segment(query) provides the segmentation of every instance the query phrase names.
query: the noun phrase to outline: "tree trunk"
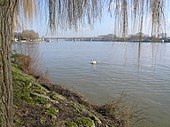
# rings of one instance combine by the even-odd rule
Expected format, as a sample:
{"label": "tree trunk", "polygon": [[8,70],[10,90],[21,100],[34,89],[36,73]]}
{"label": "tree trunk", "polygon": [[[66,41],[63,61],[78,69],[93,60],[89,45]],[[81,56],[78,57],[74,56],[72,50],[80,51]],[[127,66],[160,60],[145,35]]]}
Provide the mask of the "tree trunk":
{"label": "tree trunk", "polygon": [[10,55],[11,53],[11,45],[12,33],[13,21],[14,11],[16,3],[17,0],[0,0],[0,127],[12,127],[13,125],[13,109],[12,111],[13,103],[13,91],[12,84],[11,65]]}

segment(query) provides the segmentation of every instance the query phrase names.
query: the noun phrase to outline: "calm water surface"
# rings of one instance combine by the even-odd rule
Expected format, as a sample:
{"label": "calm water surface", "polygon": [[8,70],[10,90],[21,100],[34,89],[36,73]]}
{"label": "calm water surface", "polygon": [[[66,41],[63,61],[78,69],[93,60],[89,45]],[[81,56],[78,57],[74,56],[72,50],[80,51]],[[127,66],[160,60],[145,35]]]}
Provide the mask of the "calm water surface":
{"label": "calm water surface", "polygon": [[[140,126],[144,127],[146,124],[150,127],[170,127],[170,43],[142,43],[139,50],[139,43],[135,43],[101,42],[54,42],[52,43],[41,43],[37,44],[39,49],[40,54],[41,69],[44,71],[48,71],[49,76],[51,80],[59,84],[62,84],[66,87],[75,89],[88,98],[92,102],[99,104],[104,104],[112,100],[119,95],[124,90],[128,94],[127,99],[130,103],[138,103],[140,108],[146,108],[145,115],[149,117],[148,120],[150,122],[143,122]],[[91,65],[90,62],[91,59],[95,59],[97,61],[97,65]]]}

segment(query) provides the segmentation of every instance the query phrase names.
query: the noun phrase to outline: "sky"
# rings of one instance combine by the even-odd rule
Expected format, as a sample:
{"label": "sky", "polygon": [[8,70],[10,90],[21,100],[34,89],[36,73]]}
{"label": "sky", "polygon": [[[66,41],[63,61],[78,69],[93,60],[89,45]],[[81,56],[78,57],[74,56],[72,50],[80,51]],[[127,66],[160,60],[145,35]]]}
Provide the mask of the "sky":
{"label": "sky", "polygon": [[[32,29],[39,33],[40,37],[44,36],[45,37],[93,37],[101,35],[112,34],[114,34],[114,19],[115,18],[111,17],[106,8],[105,9],[101,21],[97,20],[94,24],[92,28],[88,25],[81,26],[77,31],[73,30],[67,30],[57,29],[55,33],[52,35],[47,28],[48,24],[44,24],[47,23],[47,17],[45,14],[43,17],[39,17],[43,15],[38,15],[34,20],[32,23],[28,24],[26,28],[24,29]],[[147,14],[144,18],[144,28],[143,33],[146,34],[150,35],[151,31],[149,30],[151,26],[151,14]],[[170,8],[168,7],[166,7],[165,13],[166,19],[166,31],[162,31],[162,32],[166,32],[170,37],[170,31],[168,31],[170,28]],[[137,24],[132,24],[130,20],[129,19],[129,24],[128,24],[131,29],[129,29],[128,34],[134,34],[138,32],[136,28],[138,27]],[[46,13],[44,12],[42,11],[42,13]],[[167,4],[165,5],[168,6]]]}
{"label": "sky", "polygon": [[[56,31],[56,34],[55,35],[51,35],[52,36],[56,36],[65,37],[65,36],[70,37],[78,37],[76,36],[83,37],[93,37],[101,35],[110,34],[114,32],[114,22],[113,17],[112,19],[108,13],[106,13],[103,17],[101,21],[97,21],[93,24],[95,25],[91,27],[88,25],[86,25],[78,29],[78,31],[72,30],[66,30],[68,31],[62,30]],[[47,35],[47,36],[51,36],[49,35]]]}
{"label": "sky", "polygon": [[55,33],[53,34],[50,33],[47,27],[49,25],[47,24],[43,24],[46,22],[44,18],[45,17],[36,17],[42,21],[34,21],[26,27],[28,28],[26,29],[32,29],[39,33],[40,36],[49,37],[81,37],[93,37],[101,35],[109,34],[113,34],[114,30],[114,21],[113,17],[111,17],[109,13],[105,10],[105,12],[104,12],[101,20],[96,20],[93,26],[85,25],[81,26],[77,31],[73,30],[68,30],[70,29],[65,30],[61,29],[57,29]]}

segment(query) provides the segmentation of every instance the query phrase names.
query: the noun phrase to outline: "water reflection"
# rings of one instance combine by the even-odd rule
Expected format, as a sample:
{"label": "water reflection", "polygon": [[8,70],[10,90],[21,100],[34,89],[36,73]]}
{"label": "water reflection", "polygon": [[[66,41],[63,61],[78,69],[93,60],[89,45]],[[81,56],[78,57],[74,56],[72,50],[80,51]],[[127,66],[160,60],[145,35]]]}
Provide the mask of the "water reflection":
{"label": "water reflection", "polygon": [[141,42],[139,42],[138,47],[138,70],[140,66],[140,62],[141,52]]}

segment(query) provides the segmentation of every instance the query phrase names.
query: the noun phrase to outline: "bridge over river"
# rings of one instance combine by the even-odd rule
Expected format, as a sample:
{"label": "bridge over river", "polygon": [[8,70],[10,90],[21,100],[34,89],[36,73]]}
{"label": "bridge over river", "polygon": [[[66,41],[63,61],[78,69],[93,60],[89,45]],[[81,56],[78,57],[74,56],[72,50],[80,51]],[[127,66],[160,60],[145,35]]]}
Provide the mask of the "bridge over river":
{"label": "bridge over river", "polygon": [[95,41],[101,39],[97,37],[45,37],[44,40],[49,42],[52,41],[57,41],[57,42],[62,40],[69,41]]}

